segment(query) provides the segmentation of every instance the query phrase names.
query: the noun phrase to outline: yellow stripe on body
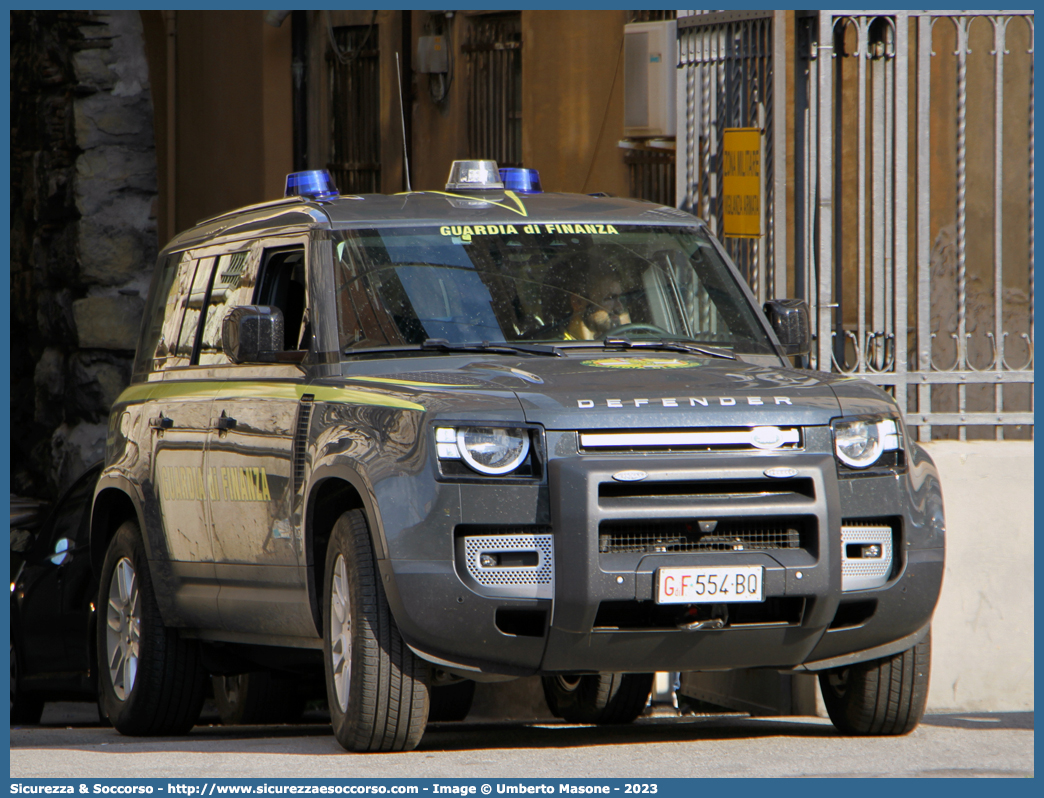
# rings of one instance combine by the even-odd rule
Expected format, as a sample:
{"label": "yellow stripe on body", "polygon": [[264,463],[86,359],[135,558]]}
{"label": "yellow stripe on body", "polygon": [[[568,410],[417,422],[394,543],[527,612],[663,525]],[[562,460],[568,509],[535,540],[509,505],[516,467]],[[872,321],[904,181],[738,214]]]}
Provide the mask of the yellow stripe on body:
{"label": "yellow stripe on body", "polygon": [[177,380],[133,385],[126,389],[116,401],[122,403],[142,402],[157,399],[237,399],[248,398],[299,401],[304,394],[312,394],[316,401],[337,403],[389,407],[420,411],[426,410],[423,406],[414,402],[358,389],[273,381],[240,381],[236,380],[218,381],[207,380],[201,381]]}

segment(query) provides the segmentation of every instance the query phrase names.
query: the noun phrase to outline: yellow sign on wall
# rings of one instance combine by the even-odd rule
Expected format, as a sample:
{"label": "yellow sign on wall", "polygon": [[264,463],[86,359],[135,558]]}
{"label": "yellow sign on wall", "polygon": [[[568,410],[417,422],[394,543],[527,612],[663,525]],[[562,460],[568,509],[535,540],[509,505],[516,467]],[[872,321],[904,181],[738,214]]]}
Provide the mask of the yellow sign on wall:
{"label": "yellow sign on wall", "polygon": [[723,209],[724,235],[731,237],[757,237],[761,235],[761,208],[762,192],[761,169],[761,131],[757,128],[728,128],[723,131]]}

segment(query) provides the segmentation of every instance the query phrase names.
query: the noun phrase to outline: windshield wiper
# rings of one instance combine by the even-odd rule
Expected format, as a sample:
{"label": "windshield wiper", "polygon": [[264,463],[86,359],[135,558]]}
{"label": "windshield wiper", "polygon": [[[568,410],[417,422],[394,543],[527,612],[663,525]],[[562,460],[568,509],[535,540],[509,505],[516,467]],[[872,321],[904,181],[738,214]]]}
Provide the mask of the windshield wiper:
{"label": "windshield wiper", "polygon": [[420,350],[431,350],[451,352],[477,352],[501,354],[529,354],[562,357],[566,356],[557,347],[550,345],[498,342],[492,343],[487,341],[479,342],[453,343],[441,338],[428,338],[420,346]]}
{"label": "windshield wiper", "polygon": [[736,356],[728,351],[702,345],[677,341],[662,340],[658,341],[633,341],[628,338],[622,337],[606,337],[603,342],[604,348],[639,349],[654,349],[704,355],[711,357],[736,360]]}
{"label": "windshield wiper", "polygon": [[348,347],[344,352],[345,355],[355,355],[390,354],[402,352],[474,352],[498,354],[527,354],[564,357],[564,353],[554,346],[550,345],[511,343],[507,342],[482,342],[452,343],[444,339],[434,339],[430,338],[419,344],[353,349]]}

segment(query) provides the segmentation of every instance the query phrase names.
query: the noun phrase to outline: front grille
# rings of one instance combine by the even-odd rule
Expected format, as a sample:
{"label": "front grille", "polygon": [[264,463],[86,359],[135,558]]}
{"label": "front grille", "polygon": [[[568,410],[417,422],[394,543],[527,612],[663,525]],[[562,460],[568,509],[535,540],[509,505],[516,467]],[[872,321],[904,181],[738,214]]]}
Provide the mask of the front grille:
{"label": "front grille", "polygon": [[600,499],[651,498],[683,498],[690,497],[705,500],[739,497],[747,498],[754,497],[783,496],[789,494],[796,494],[810,498],[816,498],[813,480],[809,478],[787,478],[783,479],[769,479],[666,481],[601,482],[598,489]]}
{"label": "front grille", "polygon": [[579,446],[581,453],[603,452],[722,452],[792,451],[802,449],[802,429],[797,427],[762,427],[743,427],[626,431],[610,431],[592,430],[579,432]]}
{"label": "front grille", "polygon": [[798,517],[794,518],[740,519],[722,519],[715,522],[704,521],[702,530],[700,520],[651,522],[611,521],[602,522],[599,527],[599,552],[604,553],[650,553],[754,551],[811,548],[811,541],[815,534],[815,522],[813,518]]}

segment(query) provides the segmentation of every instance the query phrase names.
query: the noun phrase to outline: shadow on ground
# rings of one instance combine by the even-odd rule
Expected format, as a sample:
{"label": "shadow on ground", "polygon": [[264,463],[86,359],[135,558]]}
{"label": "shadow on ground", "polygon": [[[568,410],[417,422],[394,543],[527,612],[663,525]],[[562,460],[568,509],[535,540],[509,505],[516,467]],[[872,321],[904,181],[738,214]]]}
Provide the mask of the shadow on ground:
{"label": "shadow on ground", "polygon": [[994,713],[978,712],[976,713],[955,713],[926,715],[922,721],[925,725],[981,730],[996,729],[1014,730],[1012,729],[1034,730],[1034,712],[1002,712]]}
{"label": "shadow on ground", "polygon": [[[572,748],[711,740],[782,738],[814,740],[839,736],[828,720],[814,717],[754,717],[732,714],[643,717],[631,725],[597,727],[576,725],[558,721],[472,721],[430,724],[417,751],[431,753],[505,748],[526,749]],[[11,729],[10,749],[36,747],[121,753],[166,751],[224,753],[242,751],[244,741],[273,752],[285,745],[285,753],[316,755],[341,755],[343,751],[333,738],[327,713],[320,711],[309,711],[299,724],[263,726],[220,726],[215,714],[205,712],[199,725],[184,737],[133,738],[121,736],[113,729],[99,726],[92,705],[64,705],[49,706],[39,726]],[[922,722],[927,726],[982,730],[1033,730],[1033,712],[953,713],[927,715]],[[89,740],[83,737],[81,731],[89,731]]]}

